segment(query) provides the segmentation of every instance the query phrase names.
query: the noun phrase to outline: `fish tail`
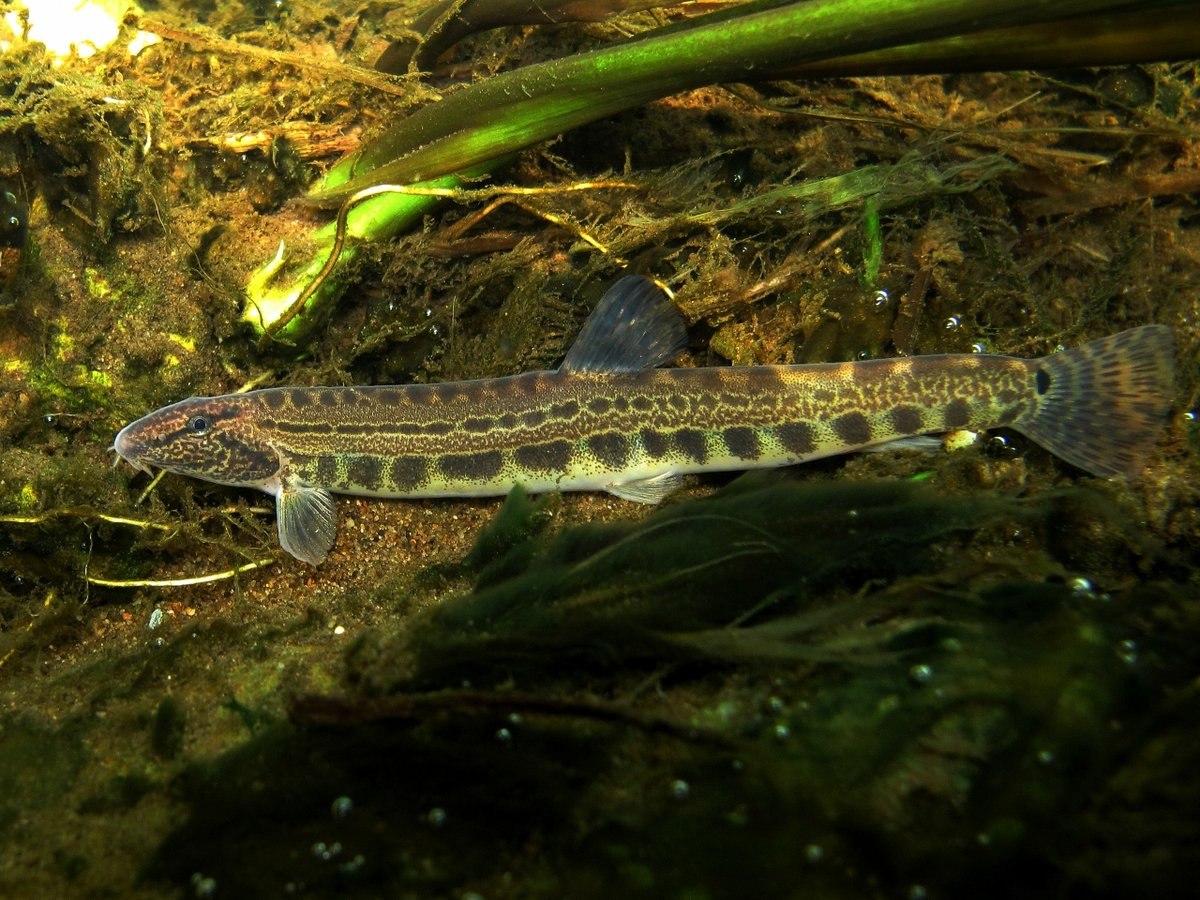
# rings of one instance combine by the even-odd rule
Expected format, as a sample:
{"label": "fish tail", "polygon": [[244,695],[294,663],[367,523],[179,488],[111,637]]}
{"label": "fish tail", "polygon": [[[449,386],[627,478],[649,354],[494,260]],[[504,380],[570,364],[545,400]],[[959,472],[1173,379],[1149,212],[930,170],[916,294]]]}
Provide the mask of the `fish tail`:
{"label": "fish tail", "polygon": [[1036,389],[1035,401],[1012,425],[1065,461],[1101,477],[1134,477],[1140,474],[1168,416],[1175,376],[1175,345],[1170,328],[1152,325],[1128,330],[1065,352],[1056,353],[1030,362]]}

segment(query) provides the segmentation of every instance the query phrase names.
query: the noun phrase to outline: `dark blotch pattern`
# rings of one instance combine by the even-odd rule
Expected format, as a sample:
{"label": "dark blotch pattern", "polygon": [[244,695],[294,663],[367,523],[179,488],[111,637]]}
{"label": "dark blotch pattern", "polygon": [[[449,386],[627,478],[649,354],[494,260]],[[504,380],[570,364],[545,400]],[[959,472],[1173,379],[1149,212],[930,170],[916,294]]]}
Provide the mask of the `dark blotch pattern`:
{"label": "dark blotch pattern", "polygon": [[702,464],[706,462],[708,457],[707,445],[702,431],[695,429],[681,429],[674,432],[674,440],[681,453],[689,457],[697,463]]}
{"label": "dark blotch pattern", "polygon": [[405,492],[417,490],[426,483],[428,476],[428,463],[426,458],[419,456],[401,456],[393,458],[389,466],[388,472],[392,487],[396,490]]}
{"label": "dark blotch pattern", "polygon": [[944,425],[947,430],[961,428],[967,425],[970,420],[970,409],[968,403],[960,398],[948,403],[944,410]]}
{"label": "dark blotch pattern", "polygon": [[919,408],[912,406],[897,406],[889,414],[892,427],[896,433],[907,435],[913,435],[921,433],[924,429],[924,421],[922,412]]}
{"label": "dark blotch pattern", "polygon": [[463,421],[462,426],[464,430],[470,433],[480,434],[492,431],[495,422],[490,418],[484,417],[468,417]]}
{"label": "dark blotch pattern", "polygon": [[350,484],[373,490],[380,489],[382,481],[382,461],[377,457],[366,455],[353,455],[348,458],[347,467],[347,479]]}
{"label": "dark blotch pattern", "polygon": [[571,459],[571,444],[564,439],[550,442],[520,446],[514,450],[514,462],[522,469],[539,471],[564,472]]}
{"label": "dark blotch pattern", "polygon": [[859,445],[867,443],[871,440],[871,431],[869,423],[864,414],[860,412],[850,412],[836,418],[830,423],[837,437],[847,445]]}
{"label": "dark blotch pattern", "polygon": [[329,487],[333,486],[337,478],[337,460],[331,456],[322,456],[317,459],[316,470],[316,475],[319,486],[325,487]]}
{"label": "dark blotch pattern", "polygon": [[612,408],[612,404],[607,398],[592,398],[587,404],[589,411],[597,415],[606,415]]}
{"label": "dark blotch pattern", "polygon": [[477,453],[451,454],[443,455],[439,460],[440,467],[444,475],[450,479],[489,480],[499,475],[503,467],[503,457],[500,451],[489,451]]}
{"label": "dark blotch pattern", "polygon": [[803,456],[813,453],[816,447],[814,430],[810,424],[805,422],[796,422],[777,426],[775,432],[783,448],[789,453],[799,456]]}
{"label": "dark blotch pattern", "polygon": [[289,392],[291,402],[293,407],[297,409],[307,408],[312,402],[311,391],[308,389],[294,389]]}
{"label": "dark blotch pattern", "polygon": [[577,401],[570,400],[551,406],[551,414],[556,418],[575,418],[580,413],[580,407]]}
{"label": "dark blotch pattern", "polygon": [[1038,367],[1035,377],[1037,394],[1042,395],[1046,394],[1051,385],[1051,376],[1045,369]]}
{"label": "dark blotch pattern", "polygon": [[332,390],[322,390],[318,392],[318,401],[322,406],[331,407],[339,405],[339,398],[338,393]]}
{"label": "dark blotch pattern", "polygon": [[268,408],[276,411],[282,408],[286,401],[286,395],[284,391],[276,390],[266,390],[261,395],[263,400]]}
{"label": "dark blotch pattern", "polygon": [[760,454],[760,444],[757,432],[753,428],[745,427],[728,428],[724,433],[724,440],[731,455],[744,460],[757,459]]}
{"label": "dark blotch pattern", "polygon": [[629,443],[623,435],[615,432],[607,432],[591,436],[587,440],[588,449],[602,464],[611,469],[619,469],[625,466],[629,460],[630,452]]}
{"label": "dark blotch pattern", "polygon": [[545,412],[540,410],[532,410],[521,415],[521,423],[527,428],[536,428],[545,423],[547,416]]}
{"label": "dark blotch pattern", "polygon": [[670,448],[667,438],[661,433],[650,429],[643,429],[640,433],[640,438],[646,453],[651,457],[656,459],[660,459],[666,456]]}

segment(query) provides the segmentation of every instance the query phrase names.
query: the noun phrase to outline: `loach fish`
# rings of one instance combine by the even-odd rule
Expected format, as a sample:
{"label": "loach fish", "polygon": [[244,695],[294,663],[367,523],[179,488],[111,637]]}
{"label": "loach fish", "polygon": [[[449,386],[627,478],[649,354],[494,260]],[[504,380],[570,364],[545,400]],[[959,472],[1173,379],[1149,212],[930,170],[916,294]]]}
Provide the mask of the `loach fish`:
{"label": "loach fish", "polygon": [[519,482],[529,491],[604,490],[628,500],[655,504],[677,487],[683,474],[787,465],[934,432],[1007,426],[1020,431],[1058,456],[1097,476],[1137,476],[1166,419],[1175,366],[1174,340],[1167,326],[1146,325],[1036,360],[974,353],[806,365],[659,369],[686,346],[686,325],[677,307],[647,278],[627,275],[606,292],[558,369],[499,378],[430,385],[275,388],[176,402],[127,425],[116,437],[114,451],[138,469],[159,468],[227,485],[257,488],[276,496],[279,542],[294,557],[316,565],[325,558],[336,536],[335,493],[394,498],[503,495]]}

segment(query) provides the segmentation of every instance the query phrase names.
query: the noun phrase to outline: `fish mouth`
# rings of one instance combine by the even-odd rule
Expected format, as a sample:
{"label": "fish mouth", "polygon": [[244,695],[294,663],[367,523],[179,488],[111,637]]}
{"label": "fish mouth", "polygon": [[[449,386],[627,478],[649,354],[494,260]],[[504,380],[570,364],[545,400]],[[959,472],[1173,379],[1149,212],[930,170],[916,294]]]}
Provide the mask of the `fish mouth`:
{"label": "fish mouth", "polygon": [[130,435],[131,426],[127,426],[116,435],[111,450],[116,453],[118,459],[113,461],[115,466],[118,460],[124,460],[134,468],[148,474],[153,474],[153,469],[139,458],[137,443]]}

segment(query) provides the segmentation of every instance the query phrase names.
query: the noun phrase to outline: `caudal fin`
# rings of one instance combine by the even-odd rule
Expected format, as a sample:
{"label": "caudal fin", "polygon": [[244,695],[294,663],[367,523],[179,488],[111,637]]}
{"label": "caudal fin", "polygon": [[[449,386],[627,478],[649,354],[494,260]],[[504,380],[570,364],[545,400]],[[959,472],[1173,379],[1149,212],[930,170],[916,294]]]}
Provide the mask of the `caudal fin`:
{"label": "caudal fin", "polygon": [[1061,458],[1093,474],[1104,477],[1134,477],[1140,473],[1161,432],[1170,406],[1175,374],[1175,346],[1169,327],[1152,325],[1126,331],[1073,349],[1031,361],[1037,391],[1036,404],[1012,425]]}

